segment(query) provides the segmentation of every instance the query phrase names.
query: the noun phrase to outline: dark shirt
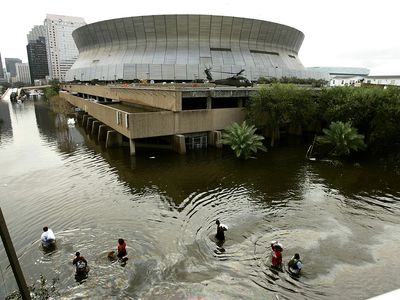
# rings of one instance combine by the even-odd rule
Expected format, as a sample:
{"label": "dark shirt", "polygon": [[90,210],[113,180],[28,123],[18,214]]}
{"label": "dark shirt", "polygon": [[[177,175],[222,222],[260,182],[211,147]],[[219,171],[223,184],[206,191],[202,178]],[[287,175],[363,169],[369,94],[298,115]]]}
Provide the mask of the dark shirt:
{"label": "dark shirt", "polygon": [[77,264],[78,261],[83,261],[86,265],[87,263],[86,259],[82,256],[78,256],[80,257],[76,257],[73,261],[73,265]]}
{"label": "dark shirt", "polygon": [[224,232],[224,228],[220,225],[217,226],[217,231],[216,238],[219,240],[225,240]]}
{"label": "dark shirt", "polygon": [[117,256],[120,258],[121,258],[127,255],[126,246],[127,246],[125,241],[122,245],[118,244],[117,248],[118,252]]}

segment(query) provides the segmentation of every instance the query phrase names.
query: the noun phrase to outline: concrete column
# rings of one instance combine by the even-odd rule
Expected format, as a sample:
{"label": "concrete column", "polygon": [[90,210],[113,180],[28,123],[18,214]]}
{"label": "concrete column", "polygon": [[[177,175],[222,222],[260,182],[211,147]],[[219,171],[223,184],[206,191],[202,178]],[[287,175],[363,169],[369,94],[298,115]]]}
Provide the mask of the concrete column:
{"label": "concrete column", "polygon": [[86,128],[87,124],[87,120],[89,116],[90,115],[84,114],[86,115],[83,115],[82,123],[82,127],[85,128]]}
{"label": "concrete column", "polygon": [[207,98],[207,109],[212,109],[212,99],[209,95]]}
{"label": "concrete column", "polygon": [[100,121],[94,120],[92,124],[91,135],[97,138],[98,138],[98,135],[99,127],[101,123]]}
{"label": "concrete column", "polygon": [[175,151],[180,154],[186,154],[185,136],[183,135],[174,135],[173,138],[173,147],[174,151]]}
{"label": "concrete column", "polygon": [[88,117],[87,122],[86,130],[90,132],[91,132],[92,126],[92,124],[95,119],[92,117]]}
{"label": "concrete column", "polygon": [[134,156],[136,151],[135,150],[135,140],[133,139],[129,139],[130,155],[133,156]]}
{"label": "concrete column", "polygon": [[82,122],[83,118],[83,115],[85,115],[81,112],[77,112],[75,113],[76,119],[79,121],[77,122]]}
{"label": "concrete column", "polygon": [[108,128],[106,125],[99,125],[98,134],[98,141],[106,140]]}
{"label": "concrete column", "polygon": [[208,144],[217,148],[222,148],[223,144],[220,142],[222,135],[221,131],[210,131],[212,132],[208,132]]}
{"label": "concrete column", "polygon": [[122,135],[116,131],[112,130],[108,130],[107,132],[106,143],[106,149],[108,148],[117,147],[122,145]]}

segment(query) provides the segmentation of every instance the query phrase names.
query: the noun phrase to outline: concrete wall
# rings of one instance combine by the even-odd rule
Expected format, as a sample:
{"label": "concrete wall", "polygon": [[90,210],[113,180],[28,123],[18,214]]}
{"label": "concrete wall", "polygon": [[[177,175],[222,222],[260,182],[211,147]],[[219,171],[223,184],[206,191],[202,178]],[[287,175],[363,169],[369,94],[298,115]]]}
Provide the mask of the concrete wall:
{"label": "concrete wall", "polygon": [[136,138],[153,137],[160,136],[173,135],[175,131],[174,116],[174,112],[153,112],[151,113],[137,113],[130,117],[130,124],[131,134],[132,138]]}
{"label": "concrete wall", "polygon": [[[129,123],[129,113],[104,105],[87,100],[68,94],[64,93],[60,93],[60,96],[65,99],[73,105],[82,109],[90,115],[104,124],[112,128],[125,136],[129,138],[131,134],[130,129],[126,125],[126,115],[128,115],[128,125]],[[118,111],[121,117],[119,123],[117,115]]]}
{"label": "concrete wall", "polygon": [[142,105],[173,111],[181,111],[181,106],[182,92],[177,90],[159,89],[155,90],[151,88],[130,88],[106,86],[76,85],[71,85],[67,84],[62,86],[63,89],[68,91],[75,92],[117,100],[132,103],[138,105]]}
{"label": "concrete wall", "polygon": [[162,90],[158,89],[156,90],[139,88],[141,89],[123,88],[116,88],[112,90],[117,93],[119,101],[122,101],[132,103],[139,105],[149,106],[172,111],[179,111],[182,109],[181,106],[182,93],[180,91],[172,90]]}
{"label": "concrete wall", "polygon": [[94,95],[102,97],[111,99],[118,100],[118,96],[116,92],[111,89],[107,86],[102,86],[84,85],[80,85],[66,84],[61,87],[65,90],[73,92],[77,92],[85,94]]}
{"label": "concrete wall", "polygon": [[131,138],[137,138],[161,136],[199,132],[211,131],[224,129],[234,122],[242,122],[245,118],[245,111],[241,108],[229,108],[227,109],[201,110],[196,110],[176,112],[163,112],[137,113],[131,114],[130,118]]}
{"label": "concrete wall", "polygon": [[[137,113],[129,113],[104,105],[90,101],[65,93],[60,93],[61,96],[75,106],[79,107],[85,111],[91,116],[129,138],[140,138],[161,136],[219,130],[226,128],[233,122],[242,122],[245,117],[245,111],[241,108],[211,109],[213,110],[195,110],[175,112],[167,111],[159,112]],[[116,112],[119,112],[121,117],[119,125]]]}

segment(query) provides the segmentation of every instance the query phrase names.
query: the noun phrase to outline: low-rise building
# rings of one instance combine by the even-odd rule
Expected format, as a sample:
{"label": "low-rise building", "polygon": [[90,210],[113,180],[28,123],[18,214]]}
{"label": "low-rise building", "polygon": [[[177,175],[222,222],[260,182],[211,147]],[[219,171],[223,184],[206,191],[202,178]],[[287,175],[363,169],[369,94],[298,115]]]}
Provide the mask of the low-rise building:
{"label": "low-rise building", "polygon": [[333,87],[342,86],[361,86],[361,84],[364,80],[365,77],[361,76],[347,75],[337,75],[339,76],[334,76],[330,79],[329,86]]}
{"label": "low-rise building", "polygon": [[390,86],[388,85],[396,86],[400,86],[400,75],[382,75],[378,76],[369,76],[365,77],[364,83],[369,84],[377,85],[381,85]]}

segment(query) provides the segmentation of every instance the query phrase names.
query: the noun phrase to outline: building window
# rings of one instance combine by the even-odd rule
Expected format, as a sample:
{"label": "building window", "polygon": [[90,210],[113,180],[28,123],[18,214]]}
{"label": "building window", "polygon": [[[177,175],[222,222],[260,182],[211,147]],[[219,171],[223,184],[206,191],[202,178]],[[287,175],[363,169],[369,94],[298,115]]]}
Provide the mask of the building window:
{"label": "building window", "polygon": [[231,51],[231,49],[229,48],[210,48],[211,51]]}
{"label": "building window", "polygon": [[250,53],[259,53],[264,54],[275,55],[279,56],[279,53],[275,52],[266,51],[256,50],[250,50]]}

